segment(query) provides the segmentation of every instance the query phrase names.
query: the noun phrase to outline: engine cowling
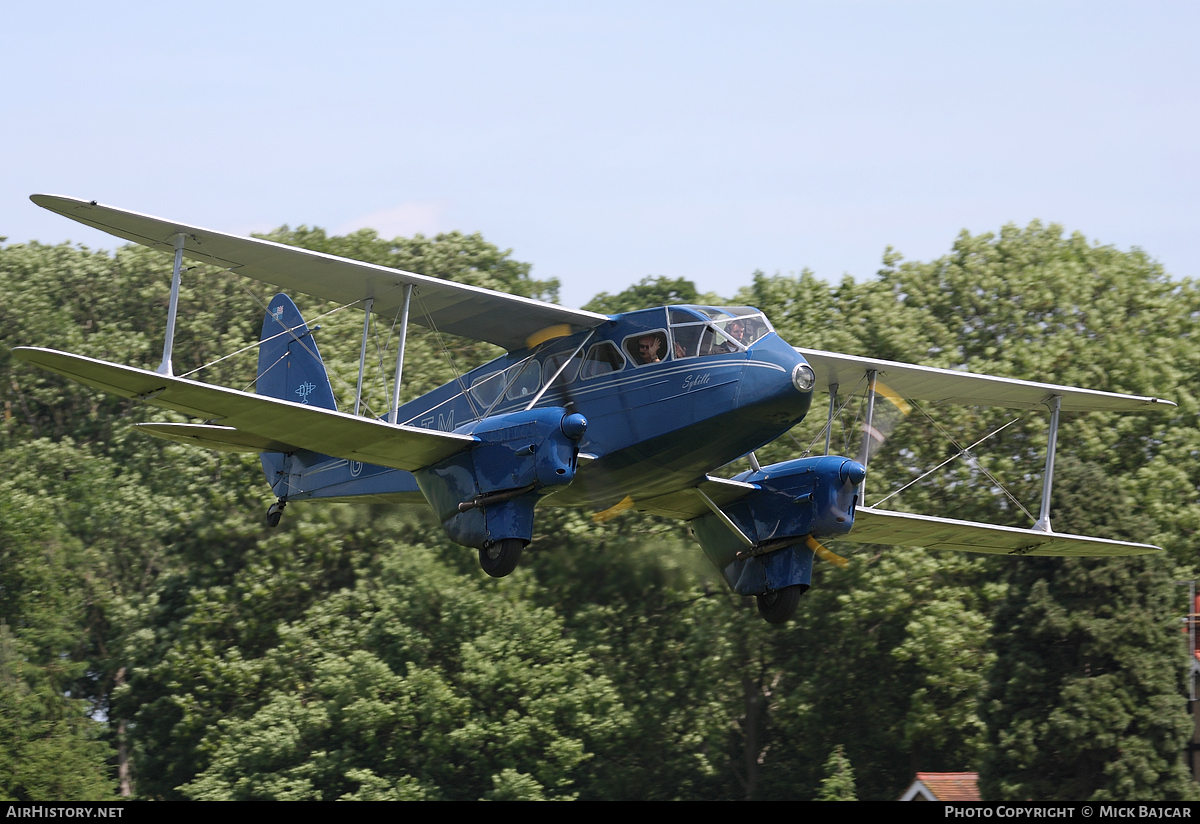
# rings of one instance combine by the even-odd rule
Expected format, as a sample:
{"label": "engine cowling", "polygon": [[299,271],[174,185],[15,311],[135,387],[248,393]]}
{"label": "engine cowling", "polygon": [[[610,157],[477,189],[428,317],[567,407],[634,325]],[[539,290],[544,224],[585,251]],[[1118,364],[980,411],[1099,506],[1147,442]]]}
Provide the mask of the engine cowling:
{"label": "engine cowling", "polygon": [[515,538],[528,542],[532,538],[533,511],[538,499],[554,488],[571,483],[577,470],[578,445],[588,425],[585,417],[557,406],[497,415],[459,427],[454,432],[473,435],[481,441],[472,448],[414,473],[417,483],[451,539],[465,546],[483,548],[501,540]]}
{"label": "engine cowling", "polygon": [[809,535],[818,539],[847,534],[853,525],[858,489],[866,471],[860,463],[844,457],[826,456],[782,462],[736,476],[734,480],[753,484],[759,488],[720,509],[755,544],[751,550],[712,512],[691,521],[695,535],[711,561],[737,593],[745,595],[760,595],[790,586],[810,584],[813,551],[803,544]]}

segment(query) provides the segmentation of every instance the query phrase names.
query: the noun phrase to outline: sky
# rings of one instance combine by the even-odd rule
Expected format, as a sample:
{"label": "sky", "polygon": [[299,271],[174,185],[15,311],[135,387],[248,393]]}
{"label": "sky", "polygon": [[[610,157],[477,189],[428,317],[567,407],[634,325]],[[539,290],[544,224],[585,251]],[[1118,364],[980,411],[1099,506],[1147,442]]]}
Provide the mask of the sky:
{"label": "sky", "polygon": [[808,268],[827,280],[873,278],[889,244],[911,261],[940,258],[963,229],[976,234],[1039,219],[1122,249],[1141,247],[1177,278],[1200,276],[1200,163],[1195,138],[1200,129],[1200,5],[1193,2],[699,2],[305,2],[8,2],[0,28],[0,234],[10,243],[68,241],[112,249],[118,241],[32,205],[30,193],[64,194],[239,235],[304,224],[342,233],[370,226],[386,236],[474,231],[532,265],[535,277],[561,280],[561,303],[578,308],[599,291],[617,292],[649,275],[692,279],[703,290],[730,297],[758,271],[787,274]]}

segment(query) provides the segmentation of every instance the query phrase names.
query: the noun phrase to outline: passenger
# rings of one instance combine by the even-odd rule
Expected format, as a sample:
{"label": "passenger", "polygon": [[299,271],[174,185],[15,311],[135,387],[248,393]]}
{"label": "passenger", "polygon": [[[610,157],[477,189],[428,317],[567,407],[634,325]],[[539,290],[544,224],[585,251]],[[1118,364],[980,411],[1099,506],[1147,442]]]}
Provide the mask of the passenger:
{"label": "passenger", "polygon": [[648,335],[639,339],[638,344],[640,364],[647,364],[656,363],[661,361],[660,351],[662,347],[662,341],[657,335]]}

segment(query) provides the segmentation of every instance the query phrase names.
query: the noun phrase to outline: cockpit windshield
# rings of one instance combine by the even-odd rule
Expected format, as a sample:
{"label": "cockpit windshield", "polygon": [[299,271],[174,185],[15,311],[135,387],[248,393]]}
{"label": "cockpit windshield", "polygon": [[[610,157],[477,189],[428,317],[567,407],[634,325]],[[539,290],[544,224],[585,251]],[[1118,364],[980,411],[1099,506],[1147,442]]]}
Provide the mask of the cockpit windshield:
{"label": "cockpit windshield", "polygon": [[751,307],[728,307],[676,306],[669,309],[670,324],[674,343],[674,354],[676,358],[697,357],[743,351],[773,330],[764,314]]}

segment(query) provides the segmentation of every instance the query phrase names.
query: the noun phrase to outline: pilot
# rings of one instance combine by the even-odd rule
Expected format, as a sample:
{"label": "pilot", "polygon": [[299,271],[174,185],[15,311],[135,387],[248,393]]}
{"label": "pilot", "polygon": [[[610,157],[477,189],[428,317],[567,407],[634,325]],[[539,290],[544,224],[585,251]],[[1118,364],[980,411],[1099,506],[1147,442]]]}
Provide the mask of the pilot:
{"label": "pilot", "polygon": [[638,343],[639,357],[641,364],[647,364],[656,363],[661,361],[660,351],[663,344],[657,335],[648,335],[639,339]]}
{"label": "pilot", "polygon": [[738,319],[729,322],[723,330],[722,330],[727,339],[719,345],[713,347],[711,353],[716,354],[732,353],[738,351],[738,346],[733,341],[735,340],[745,346],[745,340],[748,336],[744,321]]}
{"label": "pilot", "polygon": [[736,340],[746,346],[747,329],[743,320],[734,320],[729,323],[726,328],[728,336]]}

